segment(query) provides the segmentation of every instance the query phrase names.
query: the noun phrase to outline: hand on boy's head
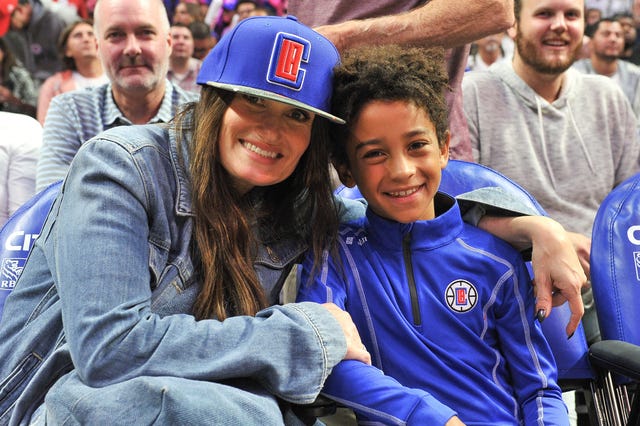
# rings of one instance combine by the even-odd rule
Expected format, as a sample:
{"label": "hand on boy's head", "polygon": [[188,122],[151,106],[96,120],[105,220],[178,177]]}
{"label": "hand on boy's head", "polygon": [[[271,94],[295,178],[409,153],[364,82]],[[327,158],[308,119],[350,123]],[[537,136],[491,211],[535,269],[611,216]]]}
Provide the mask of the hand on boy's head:
{"label": "hand on boy's head", "polygon": [[371,357],[361,340],[358,331],[349,314],[341,309],[336,305],[332,303],[324,303],[323,305],[334,317],[339,323],[342,328],[347,344],[347,351],[344,359],[358,360],[371,366]]}

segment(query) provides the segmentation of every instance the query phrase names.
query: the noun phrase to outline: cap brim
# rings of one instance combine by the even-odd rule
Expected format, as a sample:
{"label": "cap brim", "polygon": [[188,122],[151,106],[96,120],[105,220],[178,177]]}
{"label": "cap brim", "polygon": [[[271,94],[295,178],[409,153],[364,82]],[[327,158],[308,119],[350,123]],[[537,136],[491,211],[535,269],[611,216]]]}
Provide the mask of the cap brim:
{"label": "cap brim", "polygon": [[345,124],[345,120],[308,105],[291,99],[285,96],[276,93],[245,86],[223,83],[212,81],[207,81],[206,85],[234,92],[247,94],[280,102],[290,105],[312,112],[333,122],[339,124]]}

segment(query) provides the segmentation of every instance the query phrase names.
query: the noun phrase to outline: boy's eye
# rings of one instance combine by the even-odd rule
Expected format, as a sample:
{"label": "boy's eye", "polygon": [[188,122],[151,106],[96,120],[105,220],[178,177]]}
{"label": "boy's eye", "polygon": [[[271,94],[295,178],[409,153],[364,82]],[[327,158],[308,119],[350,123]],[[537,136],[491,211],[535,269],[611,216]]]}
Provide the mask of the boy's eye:
{"label": "boy's eye", "polygon": [[375,158],[379,157],[383,155],[383,152],[379,150],[372,150],[365,153],[364,152],[363,158]]}
{"label": "boy's eye", "polygon": [[428,145],[428,143],[424,141],[417,141],[411,143],[408,148],[411,151],[413,151],[421,149]]}

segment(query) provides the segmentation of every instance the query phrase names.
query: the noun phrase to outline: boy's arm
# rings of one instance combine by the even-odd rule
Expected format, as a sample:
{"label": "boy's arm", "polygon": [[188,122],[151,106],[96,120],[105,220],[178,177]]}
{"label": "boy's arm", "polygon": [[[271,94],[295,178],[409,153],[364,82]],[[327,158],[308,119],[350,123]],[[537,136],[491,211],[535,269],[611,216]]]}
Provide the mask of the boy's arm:
{"label": "boy's arm", "polygon": [[428,425],[443,425],[450,421],[457,421],[456,412],[440,402],[428,393],[422,390],[405,387],[394,379],[385,375],[378,368],[356,361],[343,361],[336,365],[325,383],[322,393],[353,410],[366,419],[387,424]]}
{"label": "boy's arm", "polygon": [[542,418],[544,424],[563,426],[569,424],[567,410],[562,398],[562,394],[557,382],[557,369],[553,355],[534,313],[533,291],[529,282],[529,277],[525,265],[519,261],[515,266],[514,277],[506,282],[501,292],[500,302],[496,305],[494,311],[499,344],[511,376],[513,389],[521,410],[525,425],[537,425]]}
{"label": "boy's arm", "polygon": [[534,271],[536,292],[536,312],[544,310],[547,317],[551,311],[552,305],[557,306],[567,301],[570,305],[571,317],[566,329],[567,335],[572,335],[578,326],[584,311],[581,295],[581,289],[588,282],[584,270],[588,270],[590,250],[587,243],[573,234],[566,232],[559,223],[550,218],[542,216],[526,216],[504,217],[484,215],[479,221],[478,227],[500,238],[505,240],[518,249],[532,247],[532,266]]}
{"label": "boy's arm", "polygon": [[[344,360],[334,367],[325,384],[322,392],[329,397],[350,408],[369,419],[387,423],[394,419],[392,423],[415,425],[429,424],[440,425],[448,425],[461,424],[453,410],[441,403],[425,391],[405,387],[391,377],[385,375],[377,368],[358,361]],[[333,303],[344,310],[348,303],[347,285],[345,281],[348,271],[336,269],[330,256],[320,267],[313,280],[309,282],[309,276],[313,263],[312,258],[310,254],[298,269],[299,289],[297,302],[310,301],[321,303]]]}

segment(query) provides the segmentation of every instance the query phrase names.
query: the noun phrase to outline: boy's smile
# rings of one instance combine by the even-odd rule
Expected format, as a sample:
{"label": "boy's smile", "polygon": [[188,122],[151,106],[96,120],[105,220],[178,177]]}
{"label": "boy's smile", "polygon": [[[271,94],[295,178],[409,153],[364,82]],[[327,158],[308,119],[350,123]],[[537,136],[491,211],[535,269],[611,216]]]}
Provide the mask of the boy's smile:
{"label": "boy's smile", "polygon": [[427,112],[408,101],[372,101],[362,108],[357,120],[351,127],[351,135],[346,148],[349,165],[338,166],[343,182],[350,187],[356,184],[374,212],[382,217],[404,223],[420,220],[432,219],[435,215],[434,210],[433,199],[439,187],[442,169],[446,166],[448,159],[448,139],[440,149],[436,133],[436,129]]}

